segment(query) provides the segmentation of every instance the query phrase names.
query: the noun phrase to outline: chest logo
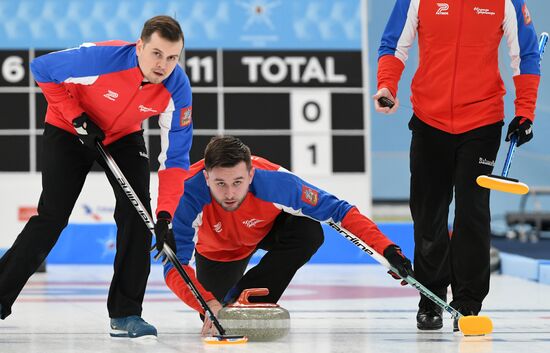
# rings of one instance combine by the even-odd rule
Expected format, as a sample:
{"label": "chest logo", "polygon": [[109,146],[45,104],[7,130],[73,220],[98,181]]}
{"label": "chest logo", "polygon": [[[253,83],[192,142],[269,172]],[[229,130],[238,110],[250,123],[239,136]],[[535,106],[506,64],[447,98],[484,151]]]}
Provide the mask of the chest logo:
{"label": "chest logo", "polygon": [[253,219],[255,218],[247,220],[246,220],[242,222],[243,224],[249,228],[251,228],[255,227],[258,223],[263,222],[263,220]]}
{"label": "chest logo", "polygon": [[449,8],[449,4],[447,3],[437,3],[438,9],[436,12],[436,15],[449,15],[449,11],[448,13]]}
{"label": "chest logo", "polygon": [[223,228],[222,230],[222,224],[220,220],[218,223],[217,223],[213,226],[213,230],[217,233],[218,233],[222,232]]}
{"label": "chest logo", "polygon": [[489,15],[494,16],[495,14],[495,12],[485,8],[474,7],[474,11],[475,11],[477,15]]}
{"label": "chest logo", "polygon": [[140,112],[150,112],[155,113],[158,111],[152,108],[147,107],[143,105],[141,105],[137,108],[139,108]]}
{"label": "chest logo", "polygon": [[114,101],[118,98],[119,94],[118,93],[111,90],[108,90],[103,96],[108,99],[112,101]]}

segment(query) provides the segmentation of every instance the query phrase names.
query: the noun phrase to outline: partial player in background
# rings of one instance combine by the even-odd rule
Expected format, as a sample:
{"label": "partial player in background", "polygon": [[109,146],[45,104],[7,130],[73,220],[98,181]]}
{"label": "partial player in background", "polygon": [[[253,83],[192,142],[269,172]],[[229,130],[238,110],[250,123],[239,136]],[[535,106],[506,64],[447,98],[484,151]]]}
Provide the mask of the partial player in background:
{"label": "partial player in background", "polygon": [[[83,44],[79,47],[51,53],[37,58],[31,63],[31,70],[48,103],[42,149],[42,179],[43,189],[38,206],[38,215],[31,218],[13,245],[0,260],[0,318],[5,319],[11,312],[12,305],[28,279],[45,259],[65,227],[88,174],[95,160],[105,168],[105,162],[99,156],[96,146],[96,141],[103,141],[137,193],[150,212],[150,167],[141,124],[146,119],[160,114],[161,144],[156,234],[161,237],[167,230],[182,192],[185,171],[189,168],[189,152],[192,140],[191,105],[191,88],[185,72],[177,64],[184,45],[184,37],[179,23],[169,16],[156,16],[145,22],[140,39],[135,43],[116,41]],[[117,198],[114,215],[118,230],[114,273],[108,297],[108,307],[113,337],[156,337],[157,330],[141,318],[142,303],[150,268],[151,234],[110,172],[106,168],[106,174]]]}
{"label": "partial player in background", "polygon": [[[252,297],[250,301],[258,301],[276,303],[284,292],[297,270],[305,264],[323,243],[324,237],[320,222],[331,220],[350,230],[383,255],[399,273],[395,278],[405,277],[412,273],[411,263],[402,253],[399,247],[391,242],[370,219],[360,213],[356,207],[306,182],[283,168],[260,157],[251,156],[249,148],[236,137],[214,137],[206,147],[204,159],[191,166],[190,172],[185,181],[185,190],[174,217],[173,228],[175,239],[166,238],[171,247],[176,250],[177,256],[214,313],[218,312],[223,304],[232,303],[245,288],[269,288],[269,294],[264,297]],[[165,281],[177,296],[194,309],[202,313],[202,309],[175,269],[168,263],[165,267]],[[268,250],[258,264],[245,273],[246,268],[256,249]],[[198,284],[193,270],[188,264],[195,251]],[[211,322],[206,318],[202,334],[209,333]],[[161,251],[163,244],[156,243]]]}
{"label": "partial player in background", "polygon": [[[518,134],[518,146],[531,140],[535,106],[540,76],[537,36],[525,0],[474,1],[397,0],[383,35],[379,51],[378,72],[378,92],[373,96],[376,111],[390,115],[398,109],[397,88],[409,50],[418,33],[420,64],[411,85],[413,114],[408,126],[412,131],[410,158],[411,181],[410,206],[414,223],[415,245],[414,265],[416,278],[445,301],[448,288],[451,284],[453,298],[451,305],[465,315],[477,315],[489,290],[490,264],[490,224],[489,191],[476,185],[477,175],[491,174],[499,147],[504,116],[503,97],[505,90],[498,68],[498,47],[504,34],[508,45],[516,91],[515,118],[509,123],[506,140],[514,133]],[[442,310],[426,297],[421,297],[417,317],[417,328],[425,330],[442,328]],[[455,213],[452,236],[449,236],[448,212],[455,191]]]}

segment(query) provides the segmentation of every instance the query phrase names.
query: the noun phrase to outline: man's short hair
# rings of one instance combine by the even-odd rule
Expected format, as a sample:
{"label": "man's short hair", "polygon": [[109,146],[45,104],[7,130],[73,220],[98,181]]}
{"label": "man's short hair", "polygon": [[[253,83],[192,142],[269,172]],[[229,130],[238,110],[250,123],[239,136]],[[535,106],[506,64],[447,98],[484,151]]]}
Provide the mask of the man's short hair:
{"label": "man's short hair", "polygon": [[169,16],[161,15],[153,17],[146,21],[143,27],[141,34],[141,38],[144,43],[147,43],[150,39],[153,33],[157,32],[163,38],[168,40],[172,42],[176,42],[180,40],[183,42],[184,40],[184,35],[179,23],[173,18]]}
{"label": "man's short hair", "polygon": [[232,136],[216,136],[211,139],[206,148],[204,153],[205,165],[205,169],[208,171],[216,167],[224,167],[226,168],[235,166],[241,162],[244,161],[249,171],[251,168],[251,153],[249,147],[243,143],[240,139]]}

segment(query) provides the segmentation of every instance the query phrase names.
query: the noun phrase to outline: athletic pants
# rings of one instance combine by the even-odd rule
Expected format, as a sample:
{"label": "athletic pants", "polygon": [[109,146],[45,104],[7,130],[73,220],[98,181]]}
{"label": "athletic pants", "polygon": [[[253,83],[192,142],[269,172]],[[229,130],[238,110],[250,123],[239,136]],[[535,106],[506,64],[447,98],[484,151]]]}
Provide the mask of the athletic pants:
{"label": "athletic pants", "polygon": [[[429,289],[442,298],[446,298],[447,286],[451,285],[453,297],[452,307],[479,312],[483,301],[489,290],[490,264],[490,223],[489,190],[476,185],[476,177],[492,173],[500,142],[502,122],[478,128],[465,133],[453,135],[431,127],[413,115],[409,125],[412,132],[410,155],[411,182],[410,187],[410,207],[414,225],[415,252],[414,257],[414,269],[416,278]],[[453,189],[455,196],[455,214],[451,237],[448,224],[449,206],[453,198]],[[432,305],[427,298],[421,297],[419,306]]]}
{"label": "athletic pants", "polygon": [[[11,313],[11,307],[30,276],[34,273],[50,252],[65,227],[87,176],[95,160],[102,165],[115,193],[116,201],[114,216],[117,226],[116,253],[114,264],[114,272],[108,296],[108,309],[110,317],[115,318],[141,314],[143,297],[150,268],[150,256],[151,234],[109,170],[99,153],[81,144],[78,137],[54,126],[46,123],[43,136],[42,163],[42,184],[43,188],[38,205],[38,214],[30,219],[12,246],[0,260],[0,303],[2,307],[1,318],[3,319]],[[150,176],[149,165],[142,131],[125,136],[110,145],[108,149],[139,198],[150,213],[150,199],[149,188]]]}
{"label": "athletic pants", "polygon": [[234,286],[239,294],[243,289],[254,288],[269,288],[269,295],[261,297],[250,297],[250,302],[263,302],[276,303],[284,292],[297,270],[307,262],[324,242],[324,236],[320,223],[305,217],[294,216],[283,212],[277,218],[272,229],[258,245],[256,249],[262,249],[267,251],[258,264],[244,273],[252,255],[244,259],[230,262],[222,262],[210,260],[198,253],[195,253],[197,278],[204,288],[212,293],[218,301],[222,302],[227,292]]}

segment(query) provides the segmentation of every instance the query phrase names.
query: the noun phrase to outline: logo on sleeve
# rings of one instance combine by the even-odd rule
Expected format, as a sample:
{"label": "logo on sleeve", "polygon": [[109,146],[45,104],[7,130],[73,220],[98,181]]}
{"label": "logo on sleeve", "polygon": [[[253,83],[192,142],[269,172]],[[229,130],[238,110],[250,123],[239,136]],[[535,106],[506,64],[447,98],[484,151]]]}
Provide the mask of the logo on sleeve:
{"label": "logo on sleeve", "polygon": [[529,25],[531,22],[531,16],[526,4],[524,3],[522,7],[522,11],[524,19],[524,21],[525,25]]}
{"label": "logo on sleeve", "polygon": [[304,185],[302,188],[302,194],[301,199],[306,203],[312,206],[316,206],[318,201],[318,191]]}
{"label": "logo on sleeve", "polygon": [[181,110],[180,121],[180,126],[183,127],[190,125],[192,120],[192,106],[187,106],[189,107],[184,108]]}

